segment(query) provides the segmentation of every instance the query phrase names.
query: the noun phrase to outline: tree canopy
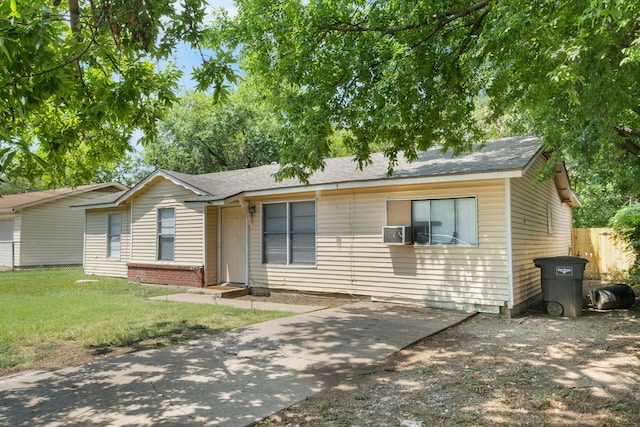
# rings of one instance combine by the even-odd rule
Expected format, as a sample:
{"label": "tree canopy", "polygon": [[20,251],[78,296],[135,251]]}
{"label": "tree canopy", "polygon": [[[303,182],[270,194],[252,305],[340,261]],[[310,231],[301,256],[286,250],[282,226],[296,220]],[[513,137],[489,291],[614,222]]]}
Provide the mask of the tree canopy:
{"label": "tree canopy", "polygon": [[[206,4],[205,0],[182,0],[179,4],[172,0],[34,0],[28,1],[0,0],[0,158],[0,177],[40,179],[53,184],[77,184],[92,178],[96,166],[114,165],[130,150],[133,132],[138,129],[143,135],[143,143],[156,137],[158,120],[177,98],[176,85],[181,72],[167,60],[178,43],[186,43],[198,50],[206,28],[203,24]],[[202,64],[195,72],[202,88],[213,86],[217,97],[224,89],[225,80],[234,80],[234,72],[225,66],[231,62],[227,56],[219,62],[215,51],[212,57],[202,54]],[[159,67],[159,60],[165,60],[164,65]]]}
{"label": "tree canopy", "polygon": [[573,210],[573,226],[586,228],[595,227],[609,227],[611,218],[613,218],[618,210],[627,205],[636,201],[640,194],[637,183],[625,182],[613,179],[606,173],[599,172],[579,166],[572,167],[569,171],[574,190],[583,205],[579,208]]}
{"label": "tree canopy", "polygon": [[587,1],[465,0],[402,1],[338,0],[237,0],[238,12],[233,18],[220,13],[211,29],[204,24],[206,0],[73,0],[0,1],[0,176],[38,177],[49,182],[80,183],[93,173],[96,165],[112,165],[130,149],[133,130],[142,130],[144,144],[158,137],[157,123],[177,99],[176,83],[180,73],[169,61],[160,66],[180,41],[208,51],[195,73],[200,89],[214,87],[214,99],[221,99],[227,84],[236,82],[233,52],[238,52],[244,73],[254,79],[281,124],[280,176],[306,178],[332,153],[334,137],[365,166],[371,152],[383,150],[392,165],[399,154],[413,160],[417,152],[438,145],[459,154],[486,137],[488,122],[492,133],[539,135],[556,154],[602,173],[605,179],[640,183],[640,2],[624,0]]}
{"label": "tree canopy", "polygon": [[213,97],[200,93],[189,93],[173,106],[160,125],[160,134],[158,140],[148,143],[145,147],[145,158],[147,163],[156,167],[186,173],[197,174],[252,167],[268,164],[279,160],[280,130],[275,114],[264,106],[248,88],[242,86],[239,91],[234,91],[225,103],[216,103]]}
{"label": "tree canopy", "polygon": [[[589,1],[459,0],[410,2],[345,0],[325,1],[288,0],[256,0],[238,2],[238,14],[232,19],[218,19],[216,42],[240,49],[242,68],[265,88],[265,95],[289,126],[291,135],[302,134],[304,138],[291,138],[282,146],[282,176],[304,177],[321,166],[329,150],[327,136],[342,130],[348,131],[347,144],[362,165],[366,165],[373,147],[382,148],[392,165],[400,152],[409,159],[415,158],[416,152],[437,145],[460,153],[485,136],[482,121],[495,122],[509,116],[519,118],[520,127],[509,128],[511,132],[536,134],[561,157],[571,157],[585,166],[596,165],[639,178],[640,106],[640,2],[620,0]],[[477,102],[487,103],[488,117],[478,118]]]}

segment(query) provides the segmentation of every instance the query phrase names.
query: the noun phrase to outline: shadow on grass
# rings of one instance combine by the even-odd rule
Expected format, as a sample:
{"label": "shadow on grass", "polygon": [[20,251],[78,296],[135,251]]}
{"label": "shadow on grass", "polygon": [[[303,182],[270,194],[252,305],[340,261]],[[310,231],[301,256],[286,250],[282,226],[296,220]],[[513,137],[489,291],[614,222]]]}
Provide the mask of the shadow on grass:
{"label": "shadow on grass", "polygon": [[[195,425],[240,426],[257,421],[314,393],[359,366],[368,365],[421,338],[456,323],[470,315],[464,313],[370,304],[356,304],[336,309],[324,310],[235,329],[221,335],[190,341],[185,344],[112,357],[75,367],[12,377],[0,382],[0,401],[4,403],[0,416],[0,425],[48,425],[64,420],[66,425],[149,425],[160,426]],[[174,325],[158,326],[158,334],[170,334],[164,338],[168,341],[174,336],[203,332],[197,327],[175,331]]]}
{"label": "shadow on grass", "polygon": [[124,353],[128,353],[159,348],[181,344],[210,335],[220,334],[231,329],[230,327],[218,328],[211,328],[207,326],[199,324],[191,324],[187,321],[183,321],[161,322],[157,322],[151,325],[147,325],[110,338],[105,342],[92,343],[85,346],[91,356],[103,356],[113,353],[117,350],[124,350]]}

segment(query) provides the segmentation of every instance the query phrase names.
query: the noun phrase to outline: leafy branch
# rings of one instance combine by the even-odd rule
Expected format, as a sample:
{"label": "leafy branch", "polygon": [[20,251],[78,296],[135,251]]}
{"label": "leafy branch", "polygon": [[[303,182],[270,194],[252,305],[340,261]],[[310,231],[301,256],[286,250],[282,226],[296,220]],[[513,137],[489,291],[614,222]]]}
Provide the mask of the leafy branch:
{"label": "leafy branch", "polygon": [[[0,91],[10,86],[14,86],[23,80],[42,76],[64,68],[74,63],[78,63],[90,50],[97,42],[97,25],[96,28],[91,27],[91,37],[89,41],[80,52],[52,67],[24,75],[19,75],[14,77],[10,80],[0,87]],[[102,14],[100,17],[100,23],[105,18]]]}
{"label": "leafy branch", "polygon": [[[413,30],[432,25],[436,22],[439,22],[438,28],[443,28],[450,23],[461,18],[471,15],[481,10],[491,7],[493,0],[482,0],[467,8],[440,12],[433,14],[427,19],[421,22],[402,25],[380,26],[367,26],[362,24],[354,24],[337,22],[333,24],[319,27],[320,30],[347,33],[365,33],[370,32],[379,33],[383,35],[391,35],[402,32]],[[369,21],[365,18],[364,24]]]}

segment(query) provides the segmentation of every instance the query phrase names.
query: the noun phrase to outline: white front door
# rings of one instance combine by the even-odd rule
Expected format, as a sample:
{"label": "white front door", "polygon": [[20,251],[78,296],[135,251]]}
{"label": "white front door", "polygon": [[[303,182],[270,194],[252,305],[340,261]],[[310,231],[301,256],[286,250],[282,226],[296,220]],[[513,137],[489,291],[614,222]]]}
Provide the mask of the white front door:
{"label": "white front door", "polygon": [[246,284],[246,220],[242,208],[238,207],[226,207],[222,209],[222,258],[221,283],[227,283]]}

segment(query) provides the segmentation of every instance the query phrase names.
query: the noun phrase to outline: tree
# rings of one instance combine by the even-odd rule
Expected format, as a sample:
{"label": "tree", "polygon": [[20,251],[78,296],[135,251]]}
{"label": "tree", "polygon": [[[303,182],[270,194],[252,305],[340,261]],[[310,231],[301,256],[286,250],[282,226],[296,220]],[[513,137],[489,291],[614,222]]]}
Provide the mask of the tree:
{"label": "tree", "polygon": [[128,187],[132,187],[141,181],[153,172],[154,168],[148,165],[145,160],[142,152],[137,151],[126,156],[115,165],[100,165],[94,170],[95,182],[118,182]]}
{"label": "tree", "polygon": [[626,244],[635,256],[634,266],[630,270],[630,280],[636,283],[640,283],[640,203],[635,203],[627,206],[619,210],[611,220],[611,224],[617,237]]}
{"label": "tree", "polygon": [[[40,189],[39,183],[30,183],[23,179],[17,179],[13,182],[9,182],[6,180],[0,180],[0,198],[4,195],[13,194]],[[44,188],[44,186],[41,187]]]}
{"label": "tree", "polygon": [[609,227],[611,218],[613,218],[617,211],[637,199],[639,192],[636,183],[628,182],[626,186],[623,180],[615,179],[606,171],[596,171],[577,166],[569,168],[569,174],[575,191],[582,204],[580,208],[573,210],[573,226],[586,228],[595,227]]}
{"label": "tree", "polygon": [[[0,169],[0,176],[36,179],[43,177],[49,184],[78,184],[92,178],[97,166],[116,164],[131,148],[130,140],[135,129],[143,132],[142,144],[157,137],[156,123],[176,98],[176,84],[181,72],[168,61],[163,68],[157,65],[159,59],[166,60],[179,42],[184,42],[198,49],[205,30],[203,25],[205,0],[182,0],[179,6],[172,0],[36,0],[28,1],[0,0]],[[232,62],[225,52],[217,51],[212,57],[202,55],[202,66],[194,72],[200,79],[200,88],[212,86],[217,97],[225,90],[225,82],[234,80],[234,71],[225,65]]]}
{"label": "tree", "polygon": [[597,165],[617,171],[616,177],[639,171],[640,135],[640,3],[621,0],[585,1],[471,0],[425,1],[421,2],[338,0],[332,2],[297,0],[257,0],[241,2],[235,19],[218,19],[214,43],[240,48],[243,69],[265,88],[265,95],[288,124],[292,137],[283,144],[281,177],[296,176],[306,179],[311,171],[323,167],[323,159],[329,152],[328,136],[337,131],[348,130],[346,142],[362,167],[367,164],[372,147],[382,147],[392,167],[400,152],[408,159],[415,159],[416,152],[437,145],[458,153],[471,149],[472,142],[483,140],[485,133],[475,112],[478,99],[487,99],[489,115],[493,122],[510,115],[522,118],[522,130],[541,136],[544,143],[560,157],[572,157],[586,166]]}
{"label": "tree", "polygon": [[185,173],[196,174],[253,167],[271,163],[279,159],[280,131],[275,115],[257,100],[255,96],[246,87],[242,87],[229,97],[225,104],[216,104],[211,96],[200,93],[187,93],[170,111],[160,125],[161,132],[157,141],[148,143],[144,150],[147,163],[157,167]]}

